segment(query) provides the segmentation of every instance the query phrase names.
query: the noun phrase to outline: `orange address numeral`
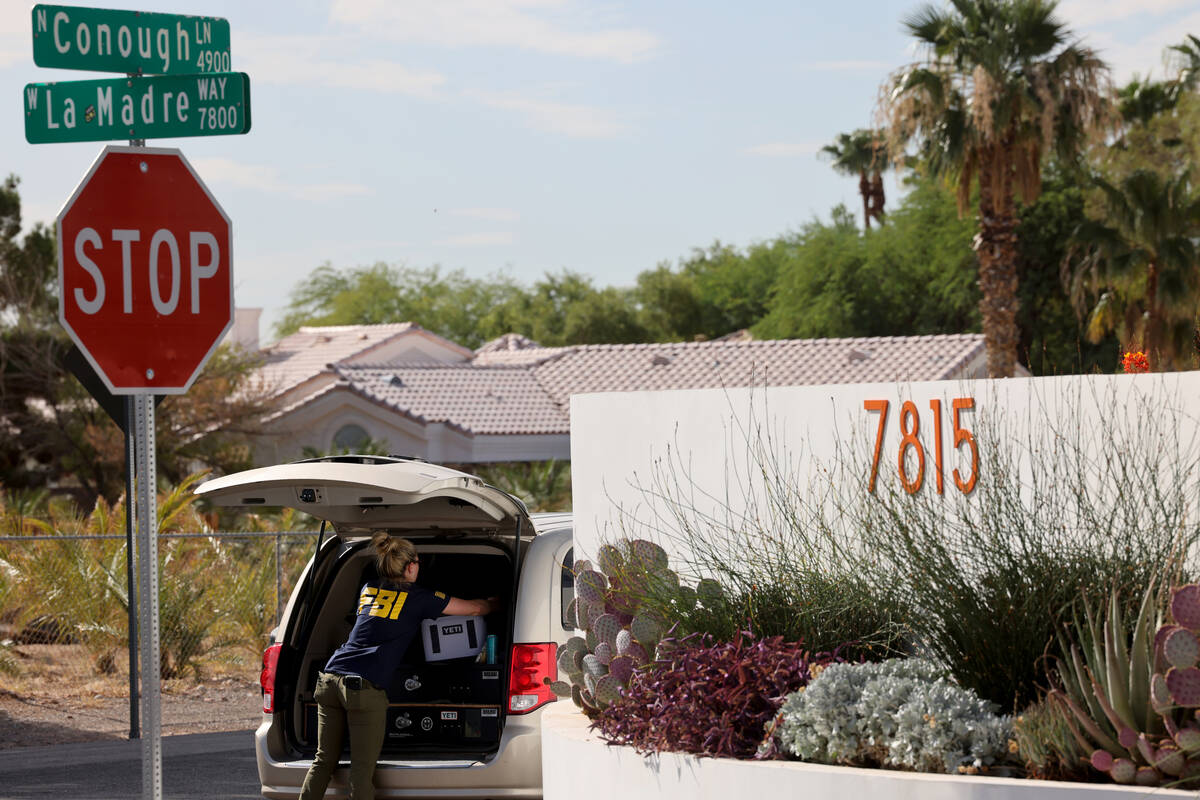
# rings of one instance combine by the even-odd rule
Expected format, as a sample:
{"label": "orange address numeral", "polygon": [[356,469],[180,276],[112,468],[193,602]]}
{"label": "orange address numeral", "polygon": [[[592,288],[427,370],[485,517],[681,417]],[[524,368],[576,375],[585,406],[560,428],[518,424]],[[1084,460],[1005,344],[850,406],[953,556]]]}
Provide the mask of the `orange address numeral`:
{"label": "orange address numeral", "polygon": [[864,400],[864,409],[868,411],[879,411],[880,413],[869,482],[868,491],[874,493],[876,482],[889,406],[889,400],[882,400]]}
{"label": "orange address numeral", "polygon": [[[898,474],[902,486],[907,493],[914,494],[922,488],[926,462],[925,449],[920,439],[920,418],[918,409],[913,401],[903,401],[899,418],[901,438],[897,454]],[[960,412],[975,409],[975,399],[970,397],[952,399],[952,447],[956,453],[964,443],[969,449],[971,464],[969,478],[964,478],[957,466],[952,473],[956,488],[964,494],[970,494],[976,486],[979,472],[979,455],[977,442],[972,432],[963,426]],[[942,403],[941,399],[931,399],[930,406],[933,416],[933,447],[935,491],[939,494],[944,494],[945,477]],[[868,488],[872,494],[875,490],[890,406],[890,401],[883,399],[864,400],[863,408],[869,412],[879,412],[879,416]],[[908,452],[911,448],[916,453],[916,474],[910,481]]]}

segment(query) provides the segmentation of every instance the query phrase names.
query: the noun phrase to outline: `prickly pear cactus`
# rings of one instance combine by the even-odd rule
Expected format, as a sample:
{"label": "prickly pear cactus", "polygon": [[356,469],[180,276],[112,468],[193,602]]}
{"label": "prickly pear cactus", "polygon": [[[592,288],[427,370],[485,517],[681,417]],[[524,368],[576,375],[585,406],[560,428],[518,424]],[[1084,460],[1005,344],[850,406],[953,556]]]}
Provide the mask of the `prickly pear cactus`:
{"label": "prickly pear cactus", "polygon": [[600,546],[594,562],[580,561],[575,564],[575,598],[567,610],[568,619],[573,619],[580,634],[571,638],[558,654],[559,680],[550,685],[557,695],[572,698],[576,705],[591,714],[617,700],[638,668],[648,664],[656,653],[674,642],[663,638],[673,625],[646,609],[647,598],[666,600],[686,608],[693,608],[698,601],[708,608],[716,607],[724,595],[721,585],[712,579],[704,579],[694,588],[681,582],[677,573],[669,569],[669,556],[662,547],[651,541],[638,539]]}
{"label": "prickly pear cactus", "polygon": [[[1200,639],[1197,635],[1200,630],[1200,584],[1188,584],[1176,588],[1171,592],[1170,611],[1175,624],[1162,625],[1155,638],[1156,666],[1160,670],[1153,676],[1151,687],[1156,706],[1162,698],[1161,690],[1164,683],[1171,703],[1184,708],[1200,708],[1200,670],[1196,667],[1200,659]],[[1160,678],[1162,668],[1166,668],[1165,679]]]}

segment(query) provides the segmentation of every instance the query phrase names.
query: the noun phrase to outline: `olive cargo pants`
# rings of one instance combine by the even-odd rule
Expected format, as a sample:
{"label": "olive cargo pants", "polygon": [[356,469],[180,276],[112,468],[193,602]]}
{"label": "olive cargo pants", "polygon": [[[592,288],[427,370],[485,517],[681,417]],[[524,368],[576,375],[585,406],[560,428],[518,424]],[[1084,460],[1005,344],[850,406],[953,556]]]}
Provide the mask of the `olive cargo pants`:
{"label": "olive cargo pants", "polygon": [[361,678],[321,672],[313,695],[317,701],[318,733],[317,752],[303,784],[298,800],[321,800],[342,752],[347,728],[350,736],[350,752],[349,799],[354,800],[374,800],[373,774],[384,741],[388,701],[387,694]]}

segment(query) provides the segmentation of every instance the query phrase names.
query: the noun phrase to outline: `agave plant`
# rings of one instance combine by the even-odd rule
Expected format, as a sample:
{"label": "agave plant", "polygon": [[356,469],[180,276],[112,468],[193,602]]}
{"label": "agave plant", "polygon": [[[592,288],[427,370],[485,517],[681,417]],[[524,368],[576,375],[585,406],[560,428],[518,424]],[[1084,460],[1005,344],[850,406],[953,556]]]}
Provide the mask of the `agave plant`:
{"label": "agave plant", "polygon": [[1080,641],[1072,643],[1060,634],[1061,657],[1056,668],[1058,686],[1047,695],[1068,721],[1076,741],[1090,755],[1090,764],[1117,782],[1153,786],[1168,784],[1200,785],[1200,731],[1194,710],[1200,707],[1200,641],[1200,586],[1190,583],[1171,592],[1170,610],[1174,623],[1163,624],[1163,593],[1153,585],[1146,591],[1131,633],[1114,591],[1104,618],[1085,605],[1085,623],[1075,625]]}

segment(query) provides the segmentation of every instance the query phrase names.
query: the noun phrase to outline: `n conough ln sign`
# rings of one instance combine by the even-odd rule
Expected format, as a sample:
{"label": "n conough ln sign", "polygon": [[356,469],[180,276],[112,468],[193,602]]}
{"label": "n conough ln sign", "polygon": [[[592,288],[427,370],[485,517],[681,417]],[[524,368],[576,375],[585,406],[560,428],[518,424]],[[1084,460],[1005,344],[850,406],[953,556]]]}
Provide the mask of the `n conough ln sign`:
{"label": "n conough ln sign", "polygon": [[233,321],[231,222],[179,150],[110,146],[100,155],[58,216],[60,321],[114,394],[178,394],[186,391]]}
{"label": "n conough ln sign", "polygon": [[230,25],[224,18],[37,4],[32,10],[33,52],[35,64],[41,67],[144,74],[187,74],[230,70]]}

